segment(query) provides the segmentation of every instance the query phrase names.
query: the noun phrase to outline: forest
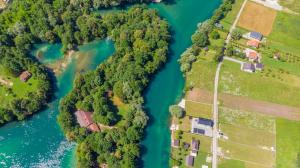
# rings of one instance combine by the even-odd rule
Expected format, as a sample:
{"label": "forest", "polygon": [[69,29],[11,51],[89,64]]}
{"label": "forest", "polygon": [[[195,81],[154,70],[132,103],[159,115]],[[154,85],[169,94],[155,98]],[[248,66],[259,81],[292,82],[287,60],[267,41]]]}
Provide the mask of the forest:
{"label": "forest", "polygon": [[[167,22],[161,19],[156,11],[147,9],[143,6],[135,6],[124,12],[113,13],[104,15],[101,19],[101,26],[106,29],[107,36],[113,40],[115,44],[116,52],[107,60],[98,66],[96,70],[77,76],[74,85],[74,89],[61,101],[60,112],[58,120],[68,139],[77,141],[79,144],[77,152],[78,160],[78,167],[94,167],[98,165],[106,164],[110,167],[137,167],[140,150],[139,143],[143,135],[143,130],[147,122],[148,118],[143,109],[143,99],[142,94],[147,85],[152,74],[156,72],[167,60],[169,35]],[[113,127],[113,129],[105,129],[100,132],[94,133],[89,132],[86,128],[81,128],[77,123],[74,113],[77,109],[93,112],[93,120],[100,124]],[[129,104],[125,114],[121,115],[117,106],[112,102],[112,97],[118,97],[124,103]]]}
{"label": "forest", "polygon": [[[169,27],[166,21],[160,18],[155,10],[150,10],[143,6],[135,6],[125,12],[119,12],[102,15],[97,11],[104,8],[138,2],[147,2],[151,0],[76,0],[72,1],[66,0],[15,0],[0,14],[0,65],[11,75],[17,77],[24,70],[29,70],[38,81],[38,87],[24,98],[15,97],[8,106],[0,108],[0,125],[17,118],[20,120],[40,110],[49,100],[53,91],[51,76],[47,68],[30,55],[33,44],[40,43],[55,43],[60,42],[64,45],[62,51],[76,50],[79,45],[98,39],[109,38],[114,42],[116,51],[108,60],[98,66],[96,70],[78,75],[76,78],[73,90],[61,101],[58,122],[68,139],[78,142],[77,153],[79,167],[97,167],[103,163],[111,167],[137,167],[140,154],[139,143],[143,135],[143,131],[148,119],[143,107],[143,99],[142,94],[152,76],[167,60],[169,36]],[[74,116],[75,109],[80,109],[93,112],[93,120],[101,125],[111,126],[112,129],[105,129],[100,132],[93,133],[84,128],[80,128]],[[126,111],[121,114],[118,108],[113,102],[109,93],[114,97],[118,97],[122,102],[128,105]]]}
{"label": "forest", "polygon": [[[17,94],[13,94],[13,98],[9,99],[7,103],[1,103],[0,110],[0,125],[4,124],[14,119],[22,120],[40,110],[51,100],[53,89],[53,81],[48,69],[30,55],[30,51],[35,43],[55,43],[60,42],[64,45],[62,51],[66,52],[72,49],[76,50],[78,45],[100,38],[105,38],[109,27],[104,24],[100,15],[91,13],[92,11],[114,6],[123,5],[127,3],[144,2],[149,2],[149,0],[78,0],[74,1],[64,0],[13,0],[5,10],[1,11],[0,20],[0,67],[7,72],[3,77],[9,78],[11,77],[16,78],[24,71],[28,70],[38,82],[38,87],[33,91],[28,92],[22,97]],[[0,85],[4,91],[3,96],[7,96],[12,88]]]}

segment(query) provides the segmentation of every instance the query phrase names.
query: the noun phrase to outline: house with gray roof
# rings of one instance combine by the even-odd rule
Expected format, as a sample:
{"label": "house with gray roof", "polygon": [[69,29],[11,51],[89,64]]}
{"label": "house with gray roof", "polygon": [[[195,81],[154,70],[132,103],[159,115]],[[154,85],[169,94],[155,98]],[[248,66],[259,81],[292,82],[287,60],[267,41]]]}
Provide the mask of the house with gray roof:
{"label": "house with gray roof", "polygon": [[198,153],[200,145],[200,141],[198,140],[192,139],[191,146],[191,154],[189,155],[194,156],[196,157]]}
{"label": "house with gray roof", "polygon": [[250,63],[243,63],[241,67],[241,70],[247,72],[251,73],[255,72],[255,68],[254,64]]}
{"label": "house with gray roof", "polygon": [[261,33],[257,32],[253,32],[255,31],[251,32],[250,33],[250,38],[255,39],[259,41],[261,41],[263,37],[263,35]]}
{"label": "house with gray roof", "polygon": [[214,124],[212,120],[203,118],[192,118],[191,129],[191,133],[195,134],[199,134],[207,136],[212,137],[213,129],[212,131],[213,125]]}

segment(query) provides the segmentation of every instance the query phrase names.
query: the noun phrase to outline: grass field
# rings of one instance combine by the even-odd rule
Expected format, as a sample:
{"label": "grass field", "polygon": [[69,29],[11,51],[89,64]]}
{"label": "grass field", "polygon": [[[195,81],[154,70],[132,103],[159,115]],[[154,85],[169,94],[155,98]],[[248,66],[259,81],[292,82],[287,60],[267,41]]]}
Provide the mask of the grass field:
{"label": "grass field", "polygon": [[273,24],[275,20],[277,12],[276,11],[253,2],[248,1],[240,17],[238,22],[238,26],[252,31],[256,31],[261,33],[264,35],[268,35],[271,33]]}
{"label": "grass field", "polygon": [[282,50],[282,51],[294,54],[300,57],[300,19],[299,15],[295,15],[282,12],[279,12],[276,19],[274,24],[272,33],[269,36],[268,45],[273,48],[275,49]]}
{"label": "grass field", "polygon": [[227,61],[224,61],[220,76],[220,92],[236,95],[240,95],[259,100],[275,103],[293,106],[300,107],[300,81],[298,76],[288,74],[279,70],[273,69],[266,67],[263,72],[251,73],[247,73],[240,70],[240,65],[238,64]]}
{"label": "grass field", "polygon": [[298,0],[279,0],[280,4],[281,5],[288,8],[289,9],[295,12],[300,13],[300,1]]}
{"label": "grass field", "polygon": [[211,118],[212,118],[212,105],[202,103],[198,102],[186,101],[186,115],[192,116],[194,117]]}
{"label": "grass field", "polygon": [[221,168],[246,168],[245,165],[245,163],[241,161],[230,159],[223,159],[219,161],[219,163],[218,167]]}
{"label": "grass field", "polygon": [[271,133],[275,133],[275,125],[276,123],[274,118],[268,116],[253,112],[250,112],[233,109],[228,108],[224,107],[219,107],[219,122],[227,124],[231,124],[237,126],[246,127],[252,129],[265,131]]}
{"label": "grass field", "polygon": [[277,136],[276,140],[277,144],[277,168],[299,168],[300,166],[300,122],[296,122],[282,119],[277,119],[276,123],[277,127],[276,128],[277,132]]}
{"label": "grass field", "polygon": [[212,91],[213,90],[214,78],[217,64],[212,60],[215,53],[214,51],[209,51],[206,53],[202,53],[202,54],[195,63],[193,63],[191,71],[187,73],[186,78],[186,83],[185,87],[188,88],[194,87],[197,88],[204,89]]}

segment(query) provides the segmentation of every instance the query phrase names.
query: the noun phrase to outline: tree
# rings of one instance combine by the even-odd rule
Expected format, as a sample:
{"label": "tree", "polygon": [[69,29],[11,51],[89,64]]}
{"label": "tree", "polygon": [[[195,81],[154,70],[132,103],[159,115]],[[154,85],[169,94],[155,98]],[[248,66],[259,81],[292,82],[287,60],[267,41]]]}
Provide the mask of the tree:
{"label": "tree", "polygon": [[217,30],[213,30],[210,34],[210,36],[214,39],[219,39],[220,37],[220,35]]}
{"label": "tree", "polygon": [[171,115],[177,117],[175,118],[180,118],[184,117],[184,112],[182,108],[180,106],[176,105],[171,105],[169,108],[169,113],[170,111]]}
{"label": "tree", "polygon": [[200,32],[195,33],[192,37],[192,42],[197,45],[201,47],[204,47],[209,43],[207,34],[203,32],[200,31]]}
{"label": "tree", "polygon": [[242,32],[240,30],[236,29],[232,32],[232,36],[231,34],[233,40],[240,40],[242,37]]}

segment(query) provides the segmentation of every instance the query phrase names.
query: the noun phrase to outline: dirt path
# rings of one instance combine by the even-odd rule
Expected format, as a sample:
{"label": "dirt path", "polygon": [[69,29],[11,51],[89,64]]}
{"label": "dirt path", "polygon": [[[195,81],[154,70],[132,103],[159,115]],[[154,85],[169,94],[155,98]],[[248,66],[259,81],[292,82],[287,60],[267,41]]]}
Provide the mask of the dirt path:
{"label": "dirt path", "polygon": [[[223,94],[223,93],[219,95],[219,100],[221,100],[223,106],[234,109],[257,112],[259,113],[277,117],[286,118],[286,119],[300,121],[300,109],[299,107],[295,107],[284,105],[267,102],[264,101],[254,100],[250,98],[246,97],[230,95],[231,94]],[[212,92],[210,92],[206,90],[197,89],[193,89],[192,91],[187,92],[187,100],[212,104],[213,96]]]}

